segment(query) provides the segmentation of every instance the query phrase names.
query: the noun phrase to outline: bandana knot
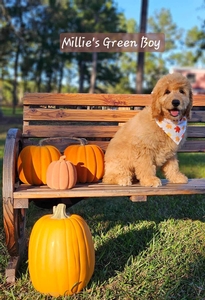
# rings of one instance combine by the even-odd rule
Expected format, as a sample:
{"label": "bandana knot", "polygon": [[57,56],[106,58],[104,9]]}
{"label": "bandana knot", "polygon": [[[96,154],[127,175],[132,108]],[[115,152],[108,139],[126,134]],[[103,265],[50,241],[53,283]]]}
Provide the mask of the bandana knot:
{"label": "bandana knot", "polygon": [[176,143],[178,145],[184,136],[186,129],[187,125],[187,121],[186,117],[185,117],[180,120],[181,121],[175,122],[165,118],[161,121],[160,122],[157,118],[156,121],[157,125]]}

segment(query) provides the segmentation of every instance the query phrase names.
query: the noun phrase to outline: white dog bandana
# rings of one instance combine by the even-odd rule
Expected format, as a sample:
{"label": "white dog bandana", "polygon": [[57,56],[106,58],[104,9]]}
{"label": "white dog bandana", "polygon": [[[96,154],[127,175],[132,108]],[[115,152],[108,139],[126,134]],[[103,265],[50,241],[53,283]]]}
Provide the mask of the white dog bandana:
{"label": "white dog bandana", "polygon": [[168,119],[164,119],[161,121],[160,121],[156,119],[156,122],[159,127],[162,128],[165,133],[178,145],[184,136],[186,129],[187,125],[187,121],[186,117],[185,117],[180,120],[181,121],[175,122]]}

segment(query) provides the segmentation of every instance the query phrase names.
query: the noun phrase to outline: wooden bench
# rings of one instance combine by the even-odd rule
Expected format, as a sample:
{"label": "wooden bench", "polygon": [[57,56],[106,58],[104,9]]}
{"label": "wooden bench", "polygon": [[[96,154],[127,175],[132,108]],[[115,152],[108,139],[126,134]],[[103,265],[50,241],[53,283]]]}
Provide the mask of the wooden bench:
{"label": "wooden bench", "polygon": [[[35,201],[48,201],[51,199],[70,199],[70,205],[74,204],[79,198],[118,196],[129,196],[132,201],[146,201],[147,196],[156,195],[205,194],[205,178],[201,179],[189,179],[188,184],[168,184],[164,179],[162,187],[154,188],[142,187],[138,184],[126,187],[105,185],[100,182],[93,184],[80,184],[69,190],[53,190],[45,186],[31,186],[20,183],[18,177],[16,170],[16,163],[18,155],[21,149],[27,145],[39,143],[39,139],[48,138],[44,143],[56,145],[61,152],[68,144],[68,138],[73,136],[86,138],[89,143],[95,143],[105,150],[109,142],[119,127],[130,118],[136,114],[140,108],[150,105],[151,101],[150,95],[90,94],[74,94],[28,93],[23,98],[23,130],[11,128],[8,132],[5,144],[5,150],[3,164],[3,209],[4,225],[7,249],[10,256],[10,260],[6,269],[7,282],[14,282],[17,268],[21,257],[25,247],[25,221],[26,211],[29,207],[29,202],[35,199]],[[205,95],[196,95],[194,98],[194,106],[192,116],[188,129],[188,139],[181,151],[184,152],[205,152]]]}

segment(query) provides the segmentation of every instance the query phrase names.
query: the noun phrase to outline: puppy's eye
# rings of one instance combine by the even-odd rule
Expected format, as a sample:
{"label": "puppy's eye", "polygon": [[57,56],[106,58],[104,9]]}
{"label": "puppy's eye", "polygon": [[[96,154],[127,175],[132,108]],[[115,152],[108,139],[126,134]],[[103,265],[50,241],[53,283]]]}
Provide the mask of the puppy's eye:
{"label": "puppy's eye", "polygon": [[165,92],[165,94],[170,94],[170,91],[167,89]]}
{"label": "puppy's eye", "polygon": [[183,94],[185,93],[183,89],[180,89],[179,92]]}

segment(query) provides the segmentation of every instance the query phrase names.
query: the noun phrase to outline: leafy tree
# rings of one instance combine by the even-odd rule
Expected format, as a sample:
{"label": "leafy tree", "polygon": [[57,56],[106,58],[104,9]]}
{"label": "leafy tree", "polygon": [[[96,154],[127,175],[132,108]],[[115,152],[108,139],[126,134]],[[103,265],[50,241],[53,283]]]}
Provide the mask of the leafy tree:
{"label": "leafy tree", "polygon": [[155,12],[153,16],[148,19],[148,31],[158,33],[165,33],[165,37],[166,41],[165,46],[165,51],[162,53],[156,53],[152,52],[152,53],[147,52],[145,58],[145,74],[146,84],[145,89],[150,92],[151,87],[153,87],[156,82],[160,77],[168,72],[168,68],[167,63],[171,52],[175,50],[180,44],[180,38],[183,32],[177,26],[173,21],[170,11],[163,8],[159,12]]}
{"label": "leafy tree", "polygon": [[[118,13],[117,8],[113,0],[101,0],[97,1],[93,0],[74,0],[75,8],[77,13],[76,24],[76,32],[94,32],[98,33],[115,32],[123,32],[124,30],[121,25],[121,13]],[[87,80],[87,85],[90,86],[89,91],[91,93],[98,89],[97,82],[100,80],[106,81],[106,77],[104,77],[104,74],[109,74],[113,68],[108,68],[106,64],[102,63],[105,61],[117,61],[120,55],[119,53],[92,53],[94,54],[86,53],[77,53],[75,56],[78,65],[79,75],[79,92],[83,92],[85,88],[84,84]],[[112,76],[109,77],[110,81],[115,82],[116,78],[116,73],[112,73]]]}
{"label": "leafy tree", "polygon": [[203,25],[202,23],[202,28],[200,29],[196,26],[189,30],[186,36],[185,43],[188,48],[192,49],[192,53],[194,48],[194,50],[195,50],[193,54],[193,62],[195,62],[195,63],[200,60],[204,61],[205,63],[205,56],[204,52],[205,48],[205,19]]}
{"label": "leafy tree", "polygon": [[[9,4],[11,5],[6,5],[3,0],[2,0],[1,11],[1,17],[3,21],[1,29],[1,34],[3,42],[3,46],[5,47],[9,46],[10,52],[2,50],[3,54],[3,58],[1,59],[1,63],[3,63],[5,58],[8,62],[10,57],[12,62],[11,66],[13,69],[13,78],[11,82],[12,86],[13,106],[13,113],[15,113],[15,107],[18,101],[17,96],[18,78],[18,74],[20,55],[24,42],[23,37],[25,25],[23,21],[23,14],[26,9],[25,3],[21,3],[21,0],[16,0]],[[9,38],[9,42],[7,41]]]}
{"label": "leafy tree", "polygon": [[[73,10],[70,5],[69,1],[60,2],[49,0],[48,5],[40,6],[35,12],[35,20],[32,21],[29,29],[30,35],[33,38],[28,40],[30,54],[28,53],[22,66],[22,70],[26,70],[27,63],[27,59],[30,59],[33,67],[32,73],[33,79],[36,79],[36,86],[39,93],[42,89],[42,81],[45,82],[43,89],[48,92],[55,89],[60,93],[62,86],[62,81],[66,62],[71,60],[73,54],[67,53],[61,53],[59,46],[59,37],[61,32],[65,32],[65,28],[72,30]],[[35,45],[33,45],[33,41],[35,41]]]}

